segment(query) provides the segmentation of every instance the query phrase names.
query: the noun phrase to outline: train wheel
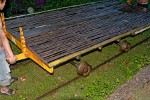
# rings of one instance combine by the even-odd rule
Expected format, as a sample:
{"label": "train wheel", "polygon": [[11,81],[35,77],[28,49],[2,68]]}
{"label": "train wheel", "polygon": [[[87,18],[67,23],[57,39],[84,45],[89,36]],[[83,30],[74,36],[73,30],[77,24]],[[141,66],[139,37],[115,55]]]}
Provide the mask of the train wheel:
{"label": "train wheel", "polygon": [[131,47],[130,43],[125,40],[124,40],[120,42],[120,47],[121,51],[126,52],[128,52],[129,51]]}
{"label": "train wheel", "polygon": [[85,77],[89,76],[92,70],[92,67],[88,64],[86,62],[82,62],[77,68],[77,74]]}

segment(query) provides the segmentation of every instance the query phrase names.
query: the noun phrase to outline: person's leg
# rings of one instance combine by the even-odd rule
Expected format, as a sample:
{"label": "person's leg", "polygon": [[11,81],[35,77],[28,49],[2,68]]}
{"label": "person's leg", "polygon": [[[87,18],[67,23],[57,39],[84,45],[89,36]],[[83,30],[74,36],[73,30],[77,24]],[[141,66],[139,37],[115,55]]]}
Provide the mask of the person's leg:
{"label": "person's leg", "polygon": [[8,79],[4,80],[2,80],[1,79],[0,84],[2,87],[0,90],[0,93],[8,95],[12,95],[15,94],[15,91],[11,89],[10,90],[7,86],[11,84],[10,80]]}
{"label": "person's leg", "polygon": [[1,50],[0,55],[0,84],[2,87],[0,90],[0,92],[8,95],[14,94],[16,92],[13,90],[8,88],[7,85],[8,87],[11,83],[11,77],[10,72],[9,65],[6,61],[6,58],[4,50],[3,53]]}

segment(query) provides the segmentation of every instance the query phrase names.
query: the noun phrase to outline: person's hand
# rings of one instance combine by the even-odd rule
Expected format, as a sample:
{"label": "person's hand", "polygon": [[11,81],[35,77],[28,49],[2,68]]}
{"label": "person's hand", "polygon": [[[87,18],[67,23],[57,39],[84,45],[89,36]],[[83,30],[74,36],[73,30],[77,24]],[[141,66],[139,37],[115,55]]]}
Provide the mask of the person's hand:
{"label": "person's hand", "polygon": [[17,59],[17,57],[15,56],[11,56],[7,58],[7,60],[9,64],[12,64],[16,63]]}

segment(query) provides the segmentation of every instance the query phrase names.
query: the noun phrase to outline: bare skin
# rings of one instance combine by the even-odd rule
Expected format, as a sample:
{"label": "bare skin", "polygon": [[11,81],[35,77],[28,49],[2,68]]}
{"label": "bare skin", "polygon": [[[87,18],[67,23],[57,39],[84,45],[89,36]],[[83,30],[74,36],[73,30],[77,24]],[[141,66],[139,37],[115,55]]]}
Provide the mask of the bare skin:
{"label": "bare skin", "polygon": [[[15,63],[17,59],[15,55],[13,53],[9,44],[9,42],[6,36],[5,35],[5,34],[2,27],[2,22],[0,18],[0,51],[3,47],[4,48],[6,53],[7,59],[9,59],[10,64],[11,64]],[[0,90],[1,93],[5,93],[10,89],[6,86],[3,86]],[[0,0],[0,10],[3,10],[4,6],[5,6],[6,0],[3,2]],[[15,94],[15,91],[13,91],[12,94]],[[10,80],[11,83],[13,80]]]}
{"label": "bare skin", "polygon": [[13,53],[10,47],[7,37],[6,37],[4,32],[2,28],[2,23],[0,19],[0,50],[3,46],[7,55],[7,59],[9,59],[11,65],[12,64],[16,62],[16,58]]}

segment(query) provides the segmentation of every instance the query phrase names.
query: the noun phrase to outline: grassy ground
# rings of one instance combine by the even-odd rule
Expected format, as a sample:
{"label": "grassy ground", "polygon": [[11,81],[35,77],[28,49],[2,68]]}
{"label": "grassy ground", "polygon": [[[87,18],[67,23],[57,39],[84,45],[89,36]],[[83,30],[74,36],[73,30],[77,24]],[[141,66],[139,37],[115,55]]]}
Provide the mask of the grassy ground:
{"label": "grassy ground", "polygon": [[[149,64],[150,64],[150,51],[149,53],[150,45],[150,38],[148,41],[138,46],[126,53],[112,61],[102,66],[101,66],[88,77],[83,77],[74,82],[70,84],[66,87],[62,88],[52,95],[48,95],[48,96],[42,99],[43,100],[69,100],[67,99],[74,100],[103,100],[118,87],[125,82],[130,79],[141,69],[145,66]],[[18,81],[10,87],[18,89],[16,95],[12,96],[4,96],[0,95],[0,98],[3,98],[3,100],[32,100],[41,95],[49,90],[54,88],[60,85],[61,84],[66,82],[76,76],[76,68],[71,65],[68,63],[61,65],[59,68],[55,69],[55,71],[54,75],[51,75],[44,70],[39,66],[33,62],[21,66],[16,70],[12,70],[12,74],[13,76],[22,77],[26,77],[26,81]],[[111,44],[103,48],[104,49],[100,52],[98,51],[94,51],[82,57],[81,61],[84,60],[94,67],[98,65],[106,60],[119,53],[119,46],[115,44]],[[131,44],[132,45],[136,44],[139,41],[150,36],[149,31],[147,31],[142,34],[138,35],[134,37],[130,37],[126,38]],[[13,50],[13,51],[18,52],[17,48],[12,44]]]}

